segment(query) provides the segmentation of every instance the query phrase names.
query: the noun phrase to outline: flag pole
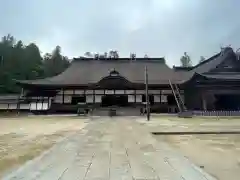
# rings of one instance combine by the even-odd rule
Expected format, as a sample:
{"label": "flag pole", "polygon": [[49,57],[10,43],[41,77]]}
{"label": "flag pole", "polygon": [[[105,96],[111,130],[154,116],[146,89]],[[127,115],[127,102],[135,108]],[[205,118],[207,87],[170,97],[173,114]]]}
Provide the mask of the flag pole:
{"label": "flag pole", "polygon": [[149,100],[148,85],[148,73],[147,66],[145,66],[145,86],[146,100],[146,107],[147,121],[151,120],[150,119],[150,115],[149,104]]}

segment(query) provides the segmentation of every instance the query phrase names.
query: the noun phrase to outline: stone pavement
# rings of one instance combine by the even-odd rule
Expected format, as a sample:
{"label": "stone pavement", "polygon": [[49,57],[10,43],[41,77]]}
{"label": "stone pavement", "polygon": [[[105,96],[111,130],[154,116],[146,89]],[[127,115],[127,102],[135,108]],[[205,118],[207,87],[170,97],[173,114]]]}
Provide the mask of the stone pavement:
{"label": "stone pavement", "polygon": [[166,144],[157,142],[149,132],[147,126],[139,123],[133,119],[126,120],[115,118],[111,119],[107,118],[98,118],[92,120],[85,128],[74,135],[55,145],[53,148],[36,159],[28,163],[6,177],[2,180],[90,180],[214,180],[214,179],[191,163],[187,159],[176,152]]}

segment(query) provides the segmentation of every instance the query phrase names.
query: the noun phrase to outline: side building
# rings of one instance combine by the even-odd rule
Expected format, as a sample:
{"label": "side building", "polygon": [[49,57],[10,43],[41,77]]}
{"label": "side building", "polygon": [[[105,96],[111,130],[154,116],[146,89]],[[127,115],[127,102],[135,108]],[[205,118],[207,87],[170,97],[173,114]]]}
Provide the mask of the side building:
{"label": "side building", "polygon": [[170,68],[167,66],[164,58],[137,58],[133,59],[127,58],[120,58],[116,59],[112,58],[74,58],[71,63],[70,67],[60,74],[56,76],[44,79],[23,81],[17,81],[18,85],[22,87],[21,101],[19,101],[19,108],[23,104],[29,104],[29,110],[36,112],[44,111],[49,113],[64,112],[76,112],[78,104],[83,104],[92,109],[100,109],[105,107],[114,106],[128,108],[141,108],[146,101],[145,82],[145,66],[148,70],[148,85],[149,89],[148,98],[152,112],[165,113],[175,113],[181,110],[180,103],[188,110],[240,110],[240,62],[234,51],[228,47],[207,60],[191,68],[182,68],[178,67]]}

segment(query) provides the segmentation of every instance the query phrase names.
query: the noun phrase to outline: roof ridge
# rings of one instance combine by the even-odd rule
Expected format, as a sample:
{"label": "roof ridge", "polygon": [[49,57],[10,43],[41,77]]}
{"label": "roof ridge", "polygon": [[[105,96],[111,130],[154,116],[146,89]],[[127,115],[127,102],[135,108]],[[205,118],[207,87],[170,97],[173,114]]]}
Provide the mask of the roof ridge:
{"label": "roof ridge", "polygon": [[198,67],[204,64],[217,58],[221,55],[221,52],[218,53],[212,56],[206,60],[197,64],[198,65],[193,66],[192,70],[193,70]]}
{"label": "roof ridge", "polygon": [[164,57],[156,58],[136,58],[134,59],[122,57],[120,58],[98,58],[100,59],[92,58],[84,57],[80,57],[78,58],[73,58],[73,61],[77,61],[86,62],[93,61],[110,62],[127,62],[125,61],[130,62],[151,62],[166,63],[165,59]]}

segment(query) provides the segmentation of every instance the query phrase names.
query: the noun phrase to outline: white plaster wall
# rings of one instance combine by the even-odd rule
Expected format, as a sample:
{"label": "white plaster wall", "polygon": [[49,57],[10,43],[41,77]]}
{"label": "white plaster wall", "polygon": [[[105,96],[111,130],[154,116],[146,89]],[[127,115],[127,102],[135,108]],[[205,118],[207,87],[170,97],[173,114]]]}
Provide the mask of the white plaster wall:
{"label": "white plaster wall", "polygon": [[142,103],[142,95],[136,95],[136,102],[140,103],[141,101]]}
{"label": "white plaster wall", "polygon": [[93,94],[93,90],[88,90],[84,93],[89,94]]}
{"label": "white plaster wall", "polygon": [[117,90],[116,89],[115,94],[124,94],[124,90]]}
{"label": "white plaster wall", "polygon": [[107,90],[106,89],[105,94],[114,94],[114,90]]}
{"label": "white plaster wall", "polygon": [[103,95],[95,95],[95,102],[97,103],[101,103],[102,99],[101,100],[102,96]]}
{"label": "white plaster wall", "polygon": [[160,100],[160,95],[154,95],[154,102],[160,102],[161,98]]}
{"label": "white plaster wall", "polygon": [[72,97],[71,95],[64,95],[64,103],[71,103]]}
{"label": "white plaster wall", "polygon": [[54,102],[57,103],[63,103],[63,99],[62,95],[56,95],[54,99]]}
{"label": "white plaster wall", "polygon": [[9,104],[9,109],[17,109],[17,104]]}
{"label": "white plaster wall", "polygon": [[30,104],[20,104],[20,109],[24,109],[25,110],[30,109]]}
{"label": "white plaster wall", "polygon": [[95,90],[95,94],[104,94],[104,90]]}
{"label": "white plaster wall", "polygon": [[160,94],[160,90],[149,90],[149,94]]}
{"label": "white plaster wall", "polygon": [[135,102],[135,96],[133,95],[128,95],[128,102],[133,103],[131,102]]}
{"label": "white plaster wall", "polygon": [[161,95],[161,102],[167,102],[167,95]]}
{"label": "white plaster wall", "polygon": [[172,90],[162,90],[162,94],[172,94]]}
{"label": "white plaster wall", "polygon": [[145,90],[136,90],[136,94],[145,94]]}
{"label": "white plaster wall", "polygon": [[126,90],[126,94],[135,94],[134,90]]}
{"label": "white plaster wall", "polygon": [[78,95],[84,94],[84,90],[75,90],[75,94],[80,94]]}
{"label": "white plaster wall", "polygon": [[94,97],[93,95],[86,95],[86,102],[89,103],[93,103]]}
{"label": "white plaster wall", "polygon": [[0,109],[7,109],[8,108],[8,104],[0,104]]}

